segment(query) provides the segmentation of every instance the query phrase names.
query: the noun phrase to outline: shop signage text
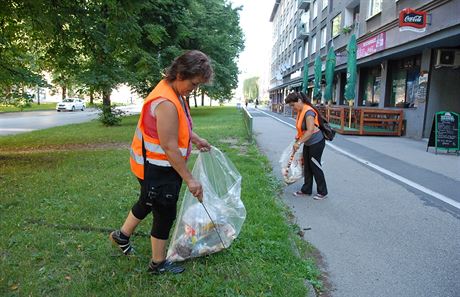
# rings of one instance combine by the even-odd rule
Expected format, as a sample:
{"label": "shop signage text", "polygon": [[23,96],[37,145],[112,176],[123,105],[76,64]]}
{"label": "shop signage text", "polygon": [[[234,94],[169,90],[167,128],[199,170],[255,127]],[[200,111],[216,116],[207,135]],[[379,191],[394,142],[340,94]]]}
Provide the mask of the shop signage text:
{"label": "shop signage text", "polygon": [[404,31],[408,30],[416,32],[425,32],[427,23],[427,15],[426,11],[419,11],[409,8],[407,8],[400,11],[399,18],[399,30]]}
{"label": "shop signage text", "polygon": [[359,59],[373,54],[380,51],[384,50],[386,45],[386,34],[387,33],[383,32],[377,35],[357,44],[357,58]]}

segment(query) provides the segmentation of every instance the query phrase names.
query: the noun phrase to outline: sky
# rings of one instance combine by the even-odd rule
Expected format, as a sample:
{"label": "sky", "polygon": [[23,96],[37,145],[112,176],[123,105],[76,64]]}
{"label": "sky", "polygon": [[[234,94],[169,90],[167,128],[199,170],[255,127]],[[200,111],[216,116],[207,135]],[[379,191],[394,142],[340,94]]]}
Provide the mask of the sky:
{"label": "sky", "polygon": [[240,13],[240,25],[245,36],[245,49],[240,55],[238,64],[241,73],[239,76],[239,92],[242,88],[243,80],[249,77],[267,75],[268,73],[272,44],[271,46],[272,35],[272,24],[269,20],[275,0],[232,0],[231,2],[233,7],[244,6]]}

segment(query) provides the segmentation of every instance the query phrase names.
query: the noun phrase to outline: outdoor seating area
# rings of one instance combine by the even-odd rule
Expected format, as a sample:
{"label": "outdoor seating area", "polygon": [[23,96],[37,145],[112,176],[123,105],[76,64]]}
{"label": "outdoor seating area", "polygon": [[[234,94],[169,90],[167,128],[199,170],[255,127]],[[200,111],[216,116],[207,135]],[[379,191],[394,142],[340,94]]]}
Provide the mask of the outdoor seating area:
{"label": "outdoor seating area", "polygon": [[401,136],[403,129],[403,110],[399,109],[392,109],[370,108],[366,107],[352,108],[344,106],[342,107],[329,107],[327,106],[320,109],[324,117],[330,122],[331,126],[340,134],[355,135],[374,135],[397,136]]}
{"label": "outdoor seating area", "polygon": [[[320,106],[318,108],[324,118],[328,120],[332,128],[338,133],[348,135],[361,135],[402,136],[403,130],[403,125],[404,113],[402,109],[389,109],[362,107],[352,108],[345,106]],[[296,117],[296,113],[292,111],[289,107],[284,107],[277,103],[276,107],[272,106],[272,111],[275,112],[282,113],[286,116]]]}

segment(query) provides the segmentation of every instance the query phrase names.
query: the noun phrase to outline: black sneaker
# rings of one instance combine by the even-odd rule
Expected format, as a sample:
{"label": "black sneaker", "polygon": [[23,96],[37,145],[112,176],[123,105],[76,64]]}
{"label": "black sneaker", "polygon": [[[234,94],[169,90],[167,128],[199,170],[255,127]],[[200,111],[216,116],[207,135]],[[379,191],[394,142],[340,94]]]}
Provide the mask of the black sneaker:
{"label": "black sneaker", "polygon": [[118,246],[121,250],[123,254],[128,256],[134,254],[134,249],[131,245],[129,241],[129,237],[128,239],[122,238],[122,234],[120,230],[117,230],[110,233],[109,238],[113,243],[114,245]]}
{"label": "black sneaker", "polygon": [[168,272],[172,273],[173,274],[179,274],[185,271],[185,268],[168,260],[164,260],[164,261],[158,264],[155,264],[152,260],[149,265],[148,272],[154,274],[162,274]]}

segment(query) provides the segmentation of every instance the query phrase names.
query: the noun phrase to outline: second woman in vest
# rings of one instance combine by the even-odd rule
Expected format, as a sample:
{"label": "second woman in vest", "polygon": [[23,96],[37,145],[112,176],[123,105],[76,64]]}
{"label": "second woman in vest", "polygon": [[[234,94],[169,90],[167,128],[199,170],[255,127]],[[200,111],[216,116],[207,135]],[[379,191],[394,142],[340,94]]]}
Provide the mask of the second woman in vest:
{"label": "second woman in vest", "polygon": [[310,102],[305,94],[301,92],[292,92],[285,99],[285,103],[287,104],[297,112],[296,127],[297,130],[296,141],[293,148],[294,151],[298,150],[300,145],[304,144],[303,152],[304,166],[304,183],[299,191],[293,192],[294,196],[303,196],[312,194],[313,182],[314,177],[317,187],[317,192],[313,198],[316,200],[321,200],[326,198],[328,193],[324,173],[321,164],[321,159],[325,146],[325,140],[323,135],[319,128],[321,116],[319,112]]}

